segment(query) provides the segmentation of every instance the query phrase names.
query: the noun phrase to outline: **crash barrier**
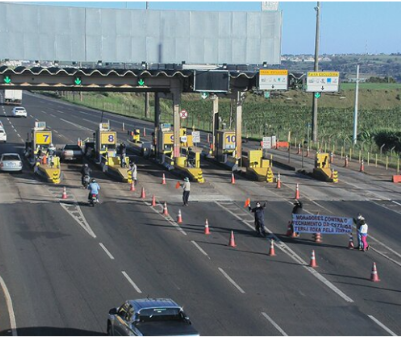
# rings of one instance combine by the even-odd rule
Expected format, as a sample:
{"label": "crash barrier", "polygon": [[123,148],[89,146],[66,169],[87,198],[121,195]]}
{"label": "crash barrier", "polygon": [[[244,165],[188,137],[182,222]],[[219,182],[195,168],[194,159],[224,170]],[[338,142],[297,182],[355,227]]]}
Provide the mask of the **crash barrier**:
{"label": "crash barrier", "polygon": [[276,149],[283,147],[288,149],[289,147],[289,143],[287,142],[276,142]]}
{"label": "crash barrier", "polygon": [[392,181],[393,183],[397,183],[401,182],[401,175],[393,175],[392,177]]}

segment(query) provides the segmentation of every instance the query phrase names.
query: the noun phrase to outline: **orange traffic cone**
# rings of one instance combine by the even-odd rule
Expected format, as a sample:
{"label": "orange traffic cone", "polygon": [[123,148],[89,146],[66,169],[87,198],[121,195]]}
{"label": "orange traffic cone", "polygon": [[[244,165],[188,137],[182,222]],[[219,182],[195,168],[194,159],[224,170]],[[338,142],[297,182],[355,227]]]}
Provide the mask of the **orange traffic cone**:
{"label": "orange traffic cone", "polygon": [[276,188],[279,189],[281,188],[281,182],[280,173],[278,173],[277,178],[277,184]]}
{"label": "orange traffic cone", "polygon": [[295,198],[295,199],[299,199],[300,197],[299,186],[298,182],[296,185]]}
{"label": "orange traffic cone", "polygon": [[364,172],[364,162],[362,158],[360,168],[360,172]]}
{"label": "orange traffic cone", "polygon": [[380,280],[378,276],[376,265],[376,264],[374,261],[373,264],[372,269],[371,276],[370,280],[373,282],[379,282]]}
{"label": "orange traffic cone", "polygon": [[314,240],[316,243],[320,243],[322,242],[321,235],[320,233],[315,233],[314,236]]}
{"label": "orange traffic cone", "polygon": [[152,203],[151,206],[156,206],[156,199],[154,195],[153,195],[152,199]]}
{"label": "orange traffic cone", "polygon": [[231,180],[231,184],[235,184],[235,180],[234,173],[232,173]]}
{"label": "orange traffic cone", "polygon": [[232,247],[236,247],[234,236],[233,231],[231,231],[231,234],[229,242],[229,246]]}
{"label": "orange traffic cone", "polygon": [[162,184],[165,185],[166,185],[166,180],[165,175],[163,172]]}
{"label": "orange traffic cone", "polygon": [[130,187],[130,191],[135,191],[135,183],[133,180]]}
{"label": "orange traffic cone", "polygon": [[177,219],[177,223],[182,223],[182,216],[181,211],[179,208]]}
{"label": "orange traffic cone", "polygon": [[142,187],[141,196],[142,199],[145,199],[146,197],[146,195],[144,187]]}
{"label": "orange traffic cone", "polygon": [[274,241],[275,240],[271,239],[271,243],[269,253],[268,255],[271,256],[276,256],[275,251],[274,245]]}
{"label": "orange traffic cone", "polygon": [[143,135],[145,138],[146,134],[146,128],[144,128],[143,131]]}
{"label": "orange traffic cone", "polygon": [[352,233],[350,233],[349,242],[348,249],[354,249],[353,237]]}
{"label": "orange traffic cone", "polygon": [[205,230],[204,234],[207,235],[211,234],[210,233],[209,228],[208,221],[206,218],[205,225]]}
{"label": "orange traffic cone", "polygon": [[315,252],[313,249],[312,252],[310,263],[310,267],[314,267],[313,268],[317,267],[317,265],[315,256]]}
{"label": "orange traffic cone", "polygon": [[163,213],[161,214],[165,215],[168,215],[167,203],[165,201],[163,209]]}
{"label": "orange traffic cone", "polygon": [[62,195],[62,199],[67,199],[67,196],[66,187],[64,187]]}

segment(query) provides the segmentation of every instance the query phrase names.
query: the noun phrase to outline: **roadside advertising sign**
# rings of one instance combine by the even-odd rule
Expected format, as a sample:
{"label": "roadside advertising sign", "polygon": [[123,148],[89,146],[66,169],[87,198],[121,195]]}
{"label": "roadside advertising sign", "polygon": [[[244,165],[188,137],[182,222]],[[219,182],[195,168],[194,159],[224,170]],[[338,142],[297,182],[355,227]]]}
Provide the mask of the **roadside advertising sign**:
{"label": "roadside advertising sign", "polygon": [[[278,69],[259,69],[259,90],[288,90],[288,70]],[[267,97],[265,96],[267,99],[270,95]]]}
{"label": "roadside advertising sign", "polygon": [[339,72],[307,72],[307,83],[306,92],[338,92],[339,88]]}
{"label": "roadside advertising sign", "polygon": [[294,231],[300,233],[310,233],[333,234],[347,234],[352,233],[353,224],[353,220],[352,218],[333,216],[324,215],[302,214],[293,214],[293,221]]}
{"label": "roadside advertising sign", "polygon": [[192,131],[192,142],[195,143],[200,143],[200,131]]}

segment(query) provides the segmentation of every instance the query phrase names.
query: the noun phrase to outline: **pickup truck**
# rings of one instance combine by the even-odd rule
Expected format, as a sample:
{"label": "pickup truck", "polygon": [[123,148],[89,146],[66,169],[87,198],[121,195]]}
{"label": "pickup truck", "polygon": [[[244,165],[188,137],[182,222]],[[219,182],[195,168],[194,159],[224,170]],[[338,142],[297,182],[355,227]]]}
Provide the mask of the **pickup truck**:
{"label": "pickup truck", "polygon": [[170,299],[164,298],[148,298],[144,299],[128,300],[119,307],[110,309],[107,322],[107,335],[138,336],[199,336],[197,330],[192,326],[191,322],[182,309],[177,303]]}

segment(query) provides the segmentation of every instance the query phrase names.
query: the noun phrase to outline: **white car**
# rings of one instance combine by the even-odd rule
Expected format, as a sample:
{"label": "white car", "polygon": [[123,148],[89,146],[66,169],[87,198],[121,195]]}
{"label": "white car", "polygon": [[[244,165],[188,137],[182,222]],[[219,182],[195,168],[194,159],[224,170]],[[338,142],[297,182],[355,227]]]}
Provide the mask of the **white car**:
{"label": "white car", "polygon": [[19,154],[15,153],[3,153],[0,159],[0,169],[1,171],[12,172],[22,172],[22,169],[23,165],[20,157]]}
{"label": "white car", "polygon": [[7,142],[7,135],[4,129],[1,126],[0,131],[0,141],[1,141],[5,143]]}
{"label": "white car", "polygon": [[20,116],[21,117],[25,117],[26,119],[27,115],[27,112],[25,108],[23,107],[14,107],[12,111],[13,116],[16,117]]}

